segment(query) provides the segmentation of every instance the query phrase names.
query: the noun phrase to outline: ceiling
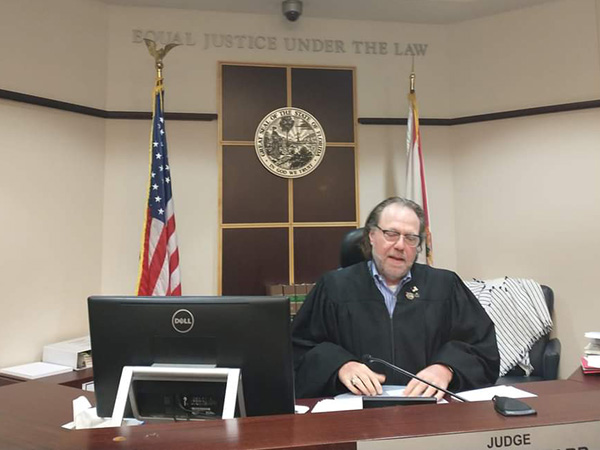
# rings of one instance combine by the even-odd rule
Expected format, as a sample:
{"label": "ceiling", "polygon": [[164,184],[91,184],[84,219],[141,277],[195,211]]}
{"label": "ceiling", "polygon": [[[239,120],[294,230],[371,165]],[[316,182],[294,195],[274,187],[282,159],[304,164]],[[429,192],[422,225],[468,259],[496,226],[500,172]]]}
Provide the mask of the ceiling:
{"label": "ceiling", "polygon": [[[303,0],[304,6],[303,17],[331,18],[357,20],[375,20],[430,24],[445,24],[463,21],[528,7],[540,4],[553,2],[559,0]],[[281,0],[100,0],[108,4],[139,7],[158,7],[196,10],[281,15]]]}

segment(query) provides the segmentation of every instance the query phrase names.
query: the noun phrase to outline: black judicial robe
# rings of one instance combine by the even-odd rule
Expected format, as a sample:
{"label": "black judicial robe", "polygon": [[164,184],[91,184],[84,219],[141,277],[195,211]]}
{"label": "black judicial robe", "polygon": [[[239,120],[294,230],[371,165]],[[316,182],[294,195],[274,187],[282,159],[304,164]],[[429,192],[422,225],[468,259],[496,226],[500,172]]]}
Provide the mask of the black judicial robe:
{"label": "black judicial robe", "polygon": [[[296,397],[303,398],[335,395],[348,390],[337,378],[338,369],[348,361],[360,361],[365,353],[383,359],[415,374],[427,366],[438,363],[451,367],[455,374],[448,389],[459,391],[488,386],[496,381],[499,371],[499,357],[493,323],[474,296],[455,273],[415,263],[411,270],[412,280],[399,291],[393,317],[389,315],[382,295],[375,284],[366,262],[361,263],[325,274],[309,294],[294,321],[292,331],[294,354]],[[373,362],[370,366],[375,372],[387,374],[385,384],[406,385],[410,379]]]}

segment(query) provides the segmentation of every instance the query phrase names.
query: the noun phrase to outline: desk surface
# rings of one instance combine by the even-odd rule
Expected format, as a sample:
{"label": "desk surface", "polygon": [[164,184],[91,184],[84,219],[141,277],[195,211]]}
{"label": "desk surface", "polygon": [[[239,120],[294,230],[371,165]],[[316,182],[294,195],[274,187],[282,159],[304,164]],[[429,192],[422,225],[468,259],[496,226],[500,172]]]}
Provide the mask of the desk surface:
{"label": "desk surface", "polygon": [[[44,377],[37,379],[39,381],[73,387],[81,388],[82,384],[88,382],[93,381],[93,368],[87,368],[85,369],[73,371],[51,376]],[[0,386],[17,383],[31,381],[26,379],[2,374],[0,377]]]}
{"label": "desk surface", "polygon": [[71,387],[39,381],[12,384],[0,388],[0,448],[58,448],[62,449],[131,448],[170,448],[176,445],[178,449],[269,449],[292,448],[339,450],[356,450],[356,442],[362,440],[399,437],[429,436],[441,434],[520,428],[600,420],[600,378],[579,378],[575,374],[568,380],[527,383],[518,386],[541,396],[526,401],[539,411],[537,416],[510,418],[502,417],[494,411],[490,402],[464,403],[452,403],[445,405],[409,406],[321,414],[287,415],[201,422],[150,424],[141,426],[75,431],[63,430],[60,425],[73,419],[71,400],[82,394],[93,400],[93,394]]}
{"label": "desk surface", "polygon": [[600,374],[591,374],[585,375],[579,366],[573,373],[568,379],[568,380],[577,382],[582,383],[589,387],[594,387],[600,390]]}

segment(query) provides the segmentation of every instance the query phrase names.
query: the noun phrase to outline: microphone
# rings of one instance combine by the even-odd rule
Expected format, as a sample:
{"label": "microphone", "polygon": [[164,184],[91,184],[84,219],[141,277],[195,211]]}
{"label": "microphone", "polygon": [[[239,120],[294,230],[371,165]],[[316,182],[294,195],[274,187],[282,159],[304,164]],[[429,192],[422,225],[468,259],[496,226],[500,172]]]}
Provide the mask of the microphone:
{"label": "microphone", "polygon": [[411,378],[415,379],[434,388],[447,394],[457,399],[462,402],[467,402],[469,401],[452,392],[442,388],[415,375],[407,371],[384,360],[377,358],[373,357],[369,354],[363,355],[363,360],[369,363],[377,362],[382,364],[392,369],[393,370]]}

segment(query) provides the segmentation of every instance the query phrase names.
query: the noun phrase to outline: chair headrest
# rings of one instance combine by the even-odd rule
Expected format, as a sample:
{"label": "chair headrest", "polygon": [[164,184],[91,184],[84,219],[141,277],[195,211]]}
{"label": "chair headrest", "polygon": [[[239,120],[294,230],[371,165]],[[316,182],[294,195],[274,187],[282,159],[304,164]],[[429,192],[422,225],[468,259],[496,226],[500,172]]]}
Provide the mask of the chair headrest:
{"label": "chair headrest", "polygon": [[553,316],[554,296],[553,290],[548,286],[544,285],[541,285],[541,286],[544,296],[545,301],[549,312],[551,316]]}
{"label": "chair headrest", "polygon": [[358,228],[358,229],[349,231],[344,237],[341,244],[340,253],[340,266],[343,268],[360,262],[365,260],[360,244],[362,240],[363,232],[364,228]]}

